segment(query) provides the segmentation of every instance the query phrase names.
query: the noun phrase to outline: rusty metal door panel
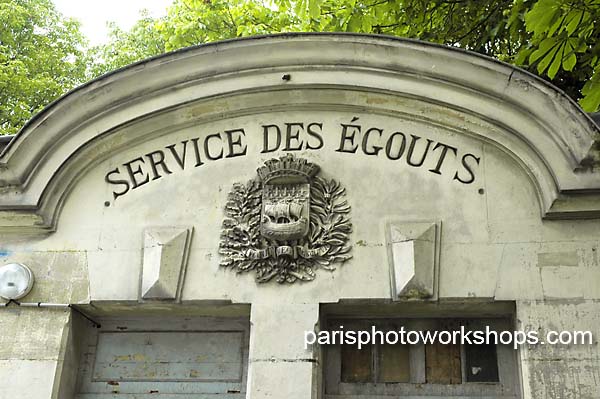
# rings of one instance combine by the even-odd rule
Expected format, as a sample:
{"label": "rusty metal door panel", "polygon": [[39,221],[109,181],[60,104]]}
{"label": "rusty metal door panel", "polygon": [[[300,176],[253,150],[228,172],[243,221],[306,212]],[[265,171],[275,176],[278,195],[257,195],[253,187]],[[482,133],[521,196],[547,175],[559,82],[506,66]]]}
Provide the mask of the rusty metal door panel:
{"label": "rusty metal door panel", "polygon": [[132,381],[241,381],[243,332],[237,331],[207,332],[174,332],[111,332],[99,334],[98,346],[93,376],[93,381],[109,381],[113,380]]}
{"label": "rusty metal door panel", "polygon": [[113,319],[103,321],[101,330],[89,330],[84,340],[78,382],[78,399],[137,398],[141,399],[200,398],[239,399],[245,397],[248,351],[249,319],[196,317],[183,319],[165,318],[154,320],[149,318],[125,320]]}
{"label": "rusty metal door panel", "polygon": [[159,394],[154,393],[152,394],[127,394],[119,393],[117,394],[80,394],[76,396],[76,399],[151,399],[223,399],[239,399],[245,397],[244,395],[239,393],[237,394]]}

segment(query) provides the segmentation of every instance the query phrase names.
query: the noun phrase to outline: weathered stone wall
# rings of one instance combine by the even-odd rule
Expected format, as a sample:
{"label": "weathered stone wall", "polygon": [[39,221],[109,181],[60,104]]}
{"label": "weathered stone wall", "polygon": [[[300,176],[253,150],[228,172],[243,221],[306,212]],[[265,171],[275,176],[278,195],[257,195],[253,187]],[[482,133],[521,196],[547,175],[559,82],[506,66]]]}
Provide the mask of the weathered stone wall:
{"label": "weathered stone wall", "polygon": [[[183,54],[151,68],[123,72],[123,81],[99,83],[81,95],[82,116],[99,109],[89,120],[71,120],[72,112],[61,108],[36,129],[63,132],[44,157],[0,169],[0,220],[0,264],[19,262],[30,266],[37,280],[32,291],[23,301],[81,304],[104,315],[141,312],[150,304],[141,299],[140,282],[144,259],[144,237],[148,229],[171,227],[192,230],[181,292],[165,314],[180,306],[205,306],[216,303],[251,304],[251,327],[247,389],[247,398],[317,399],[322,392],[320,348],[304,348],[304,331],[313,329],[320,319],[320,304],[341,302],[386,304],[392,302],[391,268],[401,267],[390,254],[389,225],[427,221],[440,226],[434,285],[431,302],[474,303],[496,301],[515,301],[517,327],[538,330],[592,330],[595,345],[576,347],[552,346],[522,347],[519,351],[523,398],[597,399],[600,380],[600,279],[598,205],[593,193],[600,185],[597,173],[580,167],[591,129],[566,100],[529,76],[479,57],[466,62],[462,54],[432,62],[432,54],[441,49],[424,50],[412,42],[399,49],[338,38],[341,44],[327,43],[342,54],[320,73],[303,64],[291,72],[290,87],[282,88],[281,72],[290,72],[286,60],[297,59],[290,47],[270,62],[282,71],[256,66],[267,75],[254,76],[248,71],[212,81],[204,69],[192,78],[187,69],[192,61]],[[220,265],[219,245],[225,204],[234,183],[256,178],[256,171],[265,161],[291,153],[320,165],[320,177],[340,181],[352,210],[351,259],[332,271],[317,269],[315,281],[290,284],[257,283],[253,272],[238,274]],[[0,310],[0,380],[0,398],[64,398],[73,394],[77,339],[69,311],[58,309],[17,308],[12,305]],[[252,50],[243,47],[221,56],[224,70],[254,56]],[[447,80],[468,63],[476,72],[471,83]],[[394,160],[401,143],[385,148],[396,131],[407,139],[403,154]],[[282,136],[277,151],[273,135],[265,142],[266,126],[277,126]],[[411,141],[417,154],[427,154],[422,164],[406,160]],[[296,50],[323,53],[323,49],[301,39]],[[387,72],[365,72],[379,62],[392,63]],[[18,174],[30,170],[33,176],[15,190]],[[176,78],[168,87],[150,87]],[[355,63],[347,72],[335,68]]]}
{"label": "weathered stone wall", "polygon": [[[254,117],[192,128],[143,143],[98,165],[75,188],[65,204],[57,232],[46,237],[9,241],[3,261],[23,262],[31,267],[38,280],[27,300],[60,303],[80,303],[110,301],[131,301],[133,305],[138,299],[144,228],[159,226],[194,226],[182,301],[227,301],[252,304],[253,333],[250,345],[249,397],[310,397],[316,386],[314,354],[303,349],[303,331],[313,329],[319,318],[319,304],[351,299],[390,300],[389,259],[384,227],[389,221],[442,220],[439,279],[439,300],[449,299],[518,301],[517,318],[523,326],[536,329],[589,329],[600,335],[599,322],[592,314],[600,295],[600,267],[597,256],[599,231],[597,221],[541,221],[534,188],[522,170],[498,151],[467,139],[449,136],[450,144],[482,154],[482,162],[473,185],[463,185],[422,168],[410,168],[404,162],[358,154],[336,154],[337,136],[333,130],[323,138],[330,145],[319,151],[301,153],[321,165],[322,173],[337,179],[347,187],[354,230],[351,238],[353,259],[331,272],[319,269],[315,281],[288,286],[275,283],[257,284],[252,274],[237,275],[219,265],[218,243],[225,200],[233,182],[253,179],[254,170],[268,157],[249,144],[247,156],[167,175],[113,202],[103,175],[117,164],[193,135],[222,130],[225,126],[253,126],[261,120]],[[522,349],[525,398],[590,398],[598,377],[598,345],[583,349]],[[5,361],[18,362],[24,374],[43,363],[47,376],[38,386],[50,393],[67,316],[62,310],[10,309],[1,314],[10,334],[4,335]],[[382,127],[384,119],[390,128],[411,129],[396,119],[369,117]],[[441,130],[434,135],[426,127],[416,126],[414,132],[425,131],[432,137],[441,138],[445,133]],[[316,114],[312,118],[325,121],[329,116]],[[248,136],[249,141],[259,138],[258,132]],[[281,122],[281,116],[269,118]]]}
{"label": "weathered stone wall", "polygon": [[597,300],[557,300],[535,301],[517,301],[518,310],[517,315],[521,328],[546,332],[550,330],[559,331],[592,331],[594,335],[594,345],[538,345],[534,347],[525,347],[521,349],[521,356],[525,397],[538,398],[594,398],[598,396],[598,381],[600,381],[600,370],[597,363],[600,358],[600,348],[598,344],[598,338],[600,331],[600,304]]}
{"label": "weathered stone wall", "polygon": [[0,316],[0,328],[2,332],[0,336],[0,374],[3,382],[0,387],[0,398],[51,398],[55,383],[55,375],[60,358],[61,348],[65,343],[63,339],[65,330],[68,326],[69,314],[67,310],[24,308],[2,309]]}

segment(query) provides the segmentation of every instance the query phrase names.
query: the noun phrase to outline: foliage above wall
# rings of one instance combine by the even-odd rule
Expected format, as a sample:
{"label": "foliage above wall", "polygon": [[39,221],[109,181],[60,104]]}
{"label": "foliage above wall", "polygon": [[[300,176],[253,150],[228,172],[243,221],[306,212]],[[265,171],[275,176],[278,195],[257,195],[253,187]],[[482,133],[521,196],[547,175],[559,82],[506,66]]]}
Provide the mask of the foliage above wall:
{"label": "foliage above wall", "polygon": [[136,61],[188,46],[225,39],[281,32],[320,31],[373,33],[412,38],[464,48],[520,66],[547,79],[578,101],[585,111],[594,112],[600,110],[600,0],[502,0],[485,2],[476,0],[174,0],[165,17],[156,19],[144,14],[129,32],[111,24],[110,42],[105,45],[86,49],[76,23],[61,16],[55,10],[49,0],[0,0],[0,133],[14,133],[41,107],[75,85]]}
{"label": "foliage above wall", "polygon": [[78,22],[65,18],[57,12],[50,0],[0,0],[0,134],[15,134],[31,116],[62,94],[85,80],[86,67],[85,55],[83,51],[85,40],[79,29]]}

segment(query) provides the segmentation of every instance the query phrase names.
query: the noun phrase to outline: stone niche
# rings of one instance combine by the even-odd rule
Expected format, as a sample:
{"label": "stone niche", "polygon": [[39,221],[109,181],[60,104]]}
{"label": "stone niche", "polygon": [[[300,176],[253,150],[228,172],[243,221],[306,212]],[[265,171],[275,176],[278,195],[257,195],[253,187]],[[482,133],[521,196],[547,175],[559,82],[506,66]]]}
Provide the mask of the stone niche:
{"label": "stone niche", "polygon": [[[0,307],[0,376],[13,383],[0,386],[0,397],[17,397],[26,390],[34,398],[107,397],[121,393],[156,398],[187,394],[236,398],[330,399],[419,395],[417,383],[431,396],[528,398],[594,397],[599,374],[597,345],[575,349],[521,348],[516,352],[489,347],[477,351],[467,347],[395,349],[406,362],[394,364],[385,349],[375,347],[368,355],[303,343],[304,333],[349,319],[348,327],[375,323],[389,329],[401,322],[432,329],[467,321],[474,328],[487,321],[498,328],[589,329],[599,335],[600,265],[598,259],[600,192],[596,139],[600,131],[591,119],[559,90],[523,71],[478,55],[441,46],[385,37],[327,34],[289,34],[199,46],[147,60],[76,89],[37,115],[0,153],[0,263],[24,263],[34,272],[35,284],[22,303],[55,304],[51,309]],[[96,329],[73,311],[75,307],[102,326]],[[431,362],[452,365],[439,371]],[[156,348],[176,345],[164,353]]]}

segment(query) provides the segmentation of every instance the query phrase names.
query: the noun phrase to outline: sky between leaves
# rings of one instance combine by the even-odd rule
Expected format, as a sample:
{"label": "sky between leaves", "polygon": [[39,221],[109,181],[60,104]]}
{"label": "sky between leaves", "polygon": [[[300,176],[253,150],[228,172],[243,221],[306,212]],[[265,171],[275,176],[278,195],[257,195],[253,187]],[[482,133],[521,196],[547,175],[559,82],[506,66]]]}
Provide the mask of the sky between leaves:
{"label": "sky between leaves", "polygon": [[77,20],[81,23],[81,30],[88,39],[91,45],[100,45],[106,43],[109,39],[109,30],[107,27],[107,22],[115,22],[121,29],[129,30],[140,17],[140,10],[147,9],[152,17],[157,18],[166,15],[166,10],[168,6],[172,4],[173,0],[105,0],[101,1],[83,0],[52,0],[57,8],[64,16],[73,18]]}

